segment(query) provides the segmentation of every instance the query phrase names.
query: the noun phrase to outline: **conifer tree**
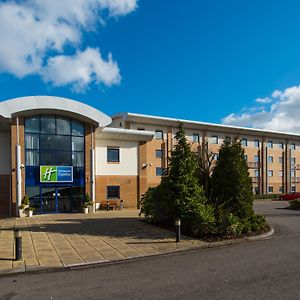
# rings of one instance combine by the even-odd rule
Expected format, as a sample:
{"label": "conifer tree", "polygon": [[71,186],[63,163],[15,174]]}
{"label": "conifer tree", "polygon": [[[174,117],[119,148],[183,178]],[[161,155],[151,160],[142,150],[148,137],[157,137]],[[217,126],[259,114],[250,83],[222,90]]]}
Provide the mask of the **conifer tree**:
{"label": "conifer tree", "polygon": [[186,141],[185,132],[180,124],[178,131],[175,136],[176,144],[171,154],[168,168],[163,176],[160,188],[160,196],[163,207],[163,215],[168,218],[171,223],[177,218],[183,218],[193,212],[200,203],[205,203],[206,201],[203,190],[199,184],[196,172],[197,172],[197,160],[195,155],[191,150],[190,144]]}
{"label": "conifer tree", "polygon": [[244,155],[244,151],[239,140],[236,137],[233,141],[229,138],[225,138],[224,142],[219,151],[219,158],[213,172],[212,178],[213,196],[213,200],[218,207],[231,213],[240,218],[246,218],[254,214],[252,209],[253,203],[252,182],[249,175],[247,162],[245,160]]}

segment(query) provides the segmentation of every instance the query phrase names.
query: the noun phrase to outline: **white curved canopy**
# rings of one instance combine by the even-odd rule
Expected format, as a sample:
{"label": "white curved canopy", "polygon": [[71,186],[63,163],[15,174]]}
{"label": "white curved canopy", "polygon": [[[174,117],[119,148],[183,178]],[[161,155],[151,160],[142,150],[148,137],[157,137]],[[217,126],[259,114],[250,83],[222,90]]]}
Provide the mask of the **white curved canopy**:
{"label": "white curved canopy", "polygon": [[27,116],[41,113],[51,114],[51,113],[63,115],[75,118],[79,120],[91,123],[102,128],[108,126],[112,121],[110,117],[98,110],[92,107],[81,102],[65,98],[49,96],[31,96],[25,97],[11,99],[6,101],[0,102],[0,116],[9,119],[16,115],[21,114]]}

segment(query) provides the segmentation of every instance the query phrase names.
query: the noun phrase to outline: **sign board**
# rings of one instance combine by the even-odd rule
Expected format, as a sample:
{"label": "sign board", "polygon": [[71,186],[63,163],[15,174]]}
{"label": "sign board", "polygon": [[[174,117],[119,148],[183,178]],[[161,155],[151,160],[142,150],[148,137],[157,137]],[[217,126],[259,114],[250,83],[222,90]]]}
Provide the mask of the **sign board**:
{"label": "sign board", "polygon": [[43,183],[62,183],[73,182],[73,167],[71,166],[40,166],[40,182]]}

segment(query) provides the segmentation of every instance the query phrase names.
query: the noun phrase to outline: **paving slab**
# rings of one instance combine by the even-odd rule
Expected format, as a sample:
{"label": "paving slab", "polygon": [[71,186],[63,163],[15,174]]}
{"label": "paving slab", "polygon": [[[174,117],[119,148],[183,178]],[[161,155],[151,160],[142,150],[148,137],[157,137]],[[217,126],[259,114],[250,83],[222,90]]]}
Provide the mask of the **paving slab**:
{"label": "paving slab", "polygon": [[[176,243],[174,233],[142,222],[138,216],[139,210],[123,210],[121,211],[102,211],[91,214],[67,214],[37,215],[30,218],[9,218],[0,220],[0,274],[8,274],[14,272],[20,272],[42,270],[49,268],[59,268],[97,263],[123,260],[167,253],[208,246],[209,243],[183,236],[180,243]],[[14,261],[14,228],[20,228],[22,231],[23,261]]]}

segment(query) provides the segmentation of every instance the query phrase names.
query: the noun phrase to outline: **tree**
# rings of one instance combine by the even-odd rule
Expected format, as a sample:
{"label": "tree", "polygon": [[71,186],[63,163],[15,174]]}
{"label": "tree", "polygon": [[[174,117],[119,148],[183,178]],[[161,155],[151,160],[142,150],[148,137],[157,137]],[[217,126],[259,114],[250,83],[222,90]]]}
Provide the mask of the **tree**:
{"label": "tree", "polygon": [[211,177],[213,170],[214,153],[210,151],[208,146],[208,142],[205,143],[199,146],[198,161],[198,176],[200,185],[203,187],[205,194],[206,198],[210,201],[211,195]]}
{"label": "tree", "polygon": [[212,208],[207,205],[203,189],[199,184],[197,173],[198,168],[196,156],[191,150],[190,144],[186,141],[185,132],[180,124],[178,131],[175,136],[176,144],[172,150],[168,168],[164,172],[160,185],[153,189],[149,189],[142,198],[141,211],[147,218],[159,223],[173,225],[176,219],[179,218],[182,220],[182,227],[189,231],[193,231],[198,233],[209,230],[210,226],[214,223],[214,213]]}
{"label": "tree", "polygon": [[219,151],[219,158],[214,169],[212,176],[212,190],[213,188],[212,198],[216,206],[240,218],[247,218],[254,214],[252,209],[253,203],[252,182],[249,175],[247,162],[245,160],[244,155],[244,151],[239,140],[236,137],[233,141],[231,138],[225,138],[224,142]]}

